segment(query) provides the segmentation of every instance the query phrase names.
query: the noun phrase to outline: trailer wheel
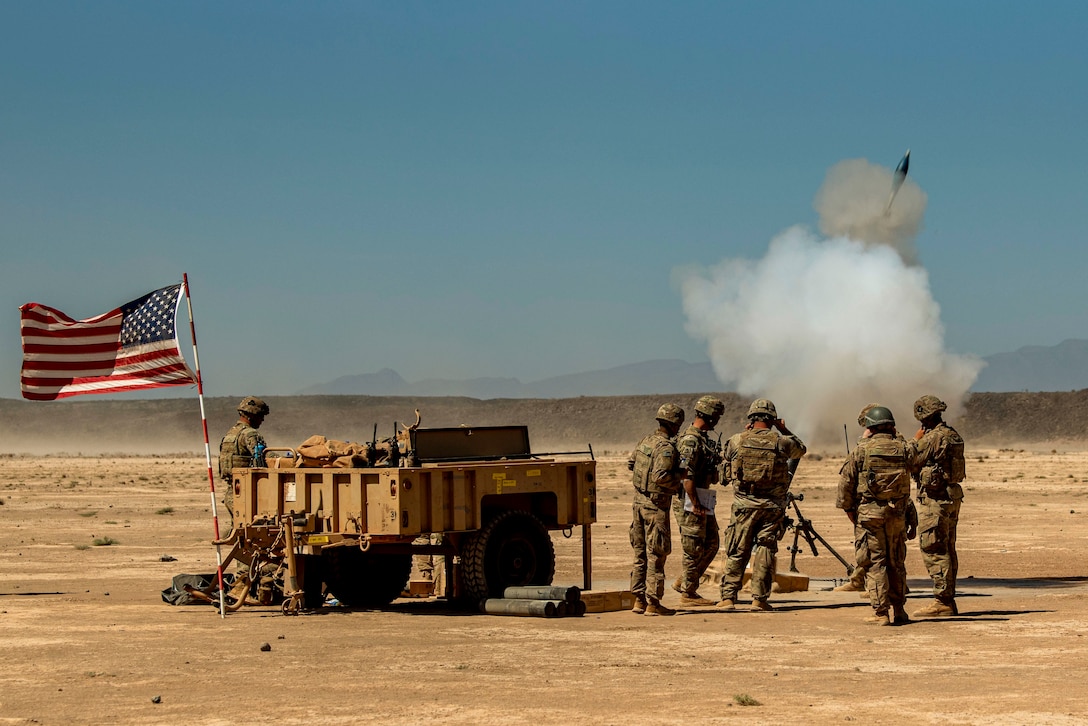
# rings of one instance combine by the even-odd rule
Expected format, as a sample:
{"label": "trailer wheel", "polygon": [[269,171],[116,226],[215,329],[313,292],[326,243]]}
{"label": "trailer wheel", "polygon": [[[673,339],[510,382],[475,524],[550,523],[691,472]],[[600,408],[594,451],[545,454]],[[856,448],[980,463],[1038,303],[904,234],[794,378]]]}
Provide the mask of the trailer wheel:
{"label": "trailer wheel", "polygon": [[297,561],[301,564],[303,597],[302,607],[309,610],[320,608],[323,604],[325,598],[323,588],[323,568],[324,560],[321,555],[296,555]]}
{"label": "trailer wheel", "polygon": [[349,607],[370,608],[384,607],[401,595],[411,573],[411,554],[382,554],[362,551],[353,547],[342,547],[323,550],[324,577],[328,590],[344,605]]}
{"label": "trailer wheel", "polygon": [[548,532],[539,519],[529,513],[518,511],[505,511],[496,515],[479,530],[468,537],[462,550],[462,593],[468,599],[474,602],[481,599],[501,597],[506,587],[529,585],[550,585],[553,579],[555,567],[554,545]]}

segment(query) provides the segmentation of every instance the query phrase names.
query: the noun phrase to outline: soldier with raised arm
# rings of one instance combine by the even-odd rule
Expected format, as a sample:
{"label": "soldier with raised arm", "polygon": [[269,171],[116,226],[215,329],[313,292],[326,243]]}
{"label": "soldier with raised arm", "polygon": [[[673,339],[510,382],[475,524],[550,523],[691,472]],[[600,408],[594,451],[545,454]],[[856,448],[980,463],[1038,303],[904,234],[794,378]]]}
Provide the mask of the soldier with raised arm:
{"label": "soldier with raised arm", "polygon": [[733,610],[742,585],[744,570],[751,557],[752,563],[751,590],[753,600],[751,610],[768,611],[773,609],[768,601],[774,580],[778,542],[785,533],[785,509],[793,472],[807,449],[778,416],[773,402],[767,399],[758,399],[751,404],[747,415],[749,422],[745,430],[730,438],[724,454],[726,476],[735,489],[730,522],[725,534],[726,566],[721,585],[721,599],[717,606],[720,610]]}
{"label": "soldier with raised arm", "polygon": [[716,443],[709,438],[724,411],[724,404],[720,399],[707,395],[701,397],[695,405],[695,420],[677,440],[682,478],[683,493],[674,502],[673,509],[680,532],[683,554],[681,575],[672,586],[681,594],[680,604],[684,606],[712,606],[717,602],[700,596],[697,591],[703,575],[716,556],[720,545],[720,536],[712,500],[715,494],[708,488],[717,482],[720,459]]}
{"label": "soldier with raised arm", "polygon": [[915,437],[920,469],[916,476],[919,517],[919,541],[923,561],[933,581],[934,602],[912,613],[917,618],[945,617],[959,613],[955,600],[958,559],[956,551],[957,528],[963,493],[961,483],[965,477],[964,441],[956,430],[943,421],[942,414],[948,406],[934,395],[924,395],[914,403],[914,416],[921,423]]}

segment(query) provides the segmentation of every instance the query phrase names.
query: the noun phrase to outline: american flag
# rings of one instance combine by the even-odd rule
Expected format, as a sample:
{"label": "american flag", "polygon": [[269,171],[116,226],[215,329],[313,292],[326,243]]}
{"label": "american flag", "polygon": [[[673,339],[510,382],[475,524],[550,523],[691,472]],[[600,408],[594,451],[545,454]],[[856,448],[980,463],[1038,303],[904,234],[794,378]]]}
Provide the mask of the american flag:
{"label": "american flag", "polygon": [[33,400],[53,400],[83,394],[98,394],[196,383],[196,378],[181,355],[176,338],[175,320],[183,286],[177,284],[157,290],[101,315],[83,320],[76,320],[53,308],[36,303],[27,303],[20,307],[23,356],[21,384],[23,398]]}

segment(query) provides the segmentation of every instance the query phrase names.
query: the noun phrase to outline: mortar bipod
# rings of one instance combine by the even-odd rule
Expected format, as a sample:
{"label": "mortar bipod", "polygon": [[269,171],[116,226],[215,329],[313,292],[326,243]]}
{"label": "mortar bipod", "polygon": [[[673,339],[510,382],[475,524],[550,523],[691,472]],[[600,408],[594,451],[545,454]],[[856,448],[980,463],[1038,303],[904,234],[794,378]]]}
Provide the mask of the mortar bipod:
{"label": "mortar bipod", "polygon": [[790,491],[787,495],[787,503],[792,506],[797,518],[796,520],[786,516],[786,526],[793,529],[793,545],[787,548],[791,554],[789,572],[798,572],[796,565],[796,557],[799,551],[799,538],[803,536],[808,544],[814,557],[819,555],[816,545],[817,540],[846,568],[847,578],[852,574],[854,566],[843,558],[814,528],[810,520],[804,517],[797,503],[805,498],[803,493],[792,494]]}

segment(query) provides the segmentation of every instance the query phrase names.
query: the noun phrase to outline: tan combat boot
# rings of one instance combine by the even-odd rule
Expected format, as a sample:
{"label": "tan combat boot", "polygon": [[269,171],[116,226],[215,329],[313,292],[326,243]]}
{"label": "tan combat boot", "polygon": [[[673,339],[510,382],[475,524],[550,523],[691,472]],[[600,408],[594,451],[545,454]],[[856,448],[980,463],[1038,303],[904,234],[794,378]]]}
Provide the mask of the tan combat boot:
{"label": "tan combat boot", "polygon": [[775,609],[765,600],[753,600],[750,609],[753,612],[767,612],[772,611]]}
{"label": "tan combat boot", "polygon": [[682,586],[682,577],[678,577],[672,584],[672,588],[677,592],[683,595],[684,593]]}
{"label": "tan combat boot", "polygon": [[929,618],[948,617],[957,614],[955,609],[952,605],[946,604],[936,599],[925,607],[913,612],[913,617],[918,618]]}
{"label": "tan combat boot", "polygon": [[697,592],[693,594],[682,594],[680,600],[680,604],[684,606],[693,606],[697,607],[704,606],[712,606],[716,605],[715,601],[710,600],[701,596]]}
{"label": "tan combat boot", "polygon": [[732,600],[724,599],[716,604],[716,609],[722,611],[735,611],[735,602]]}
{"label": "tan combat boot", "polygon": [[833,588],[833,592],[864,592],[865,588],[863,586],[859,586],[853,581],[851,580]]}
{"label": "tan combat boot", "polygon": [[881,626],[889,626],[893,624],[889,619],[887,611],[883,612],[877,612],[865,619],[864,623]]}
{"label": "tan combat boot", "polygon": [[647,605],[646,600],[642,597],[636,596],[634,604],[631,609],[631,612],[642,615],[646,611]]}
{"label": "tan combat boot", "polygon": [[647,604],[645,612],[645,616],[671,616],[675,614],[675,610],[672,609],[665,606],[660,603],[651,603],[653,602]]}

